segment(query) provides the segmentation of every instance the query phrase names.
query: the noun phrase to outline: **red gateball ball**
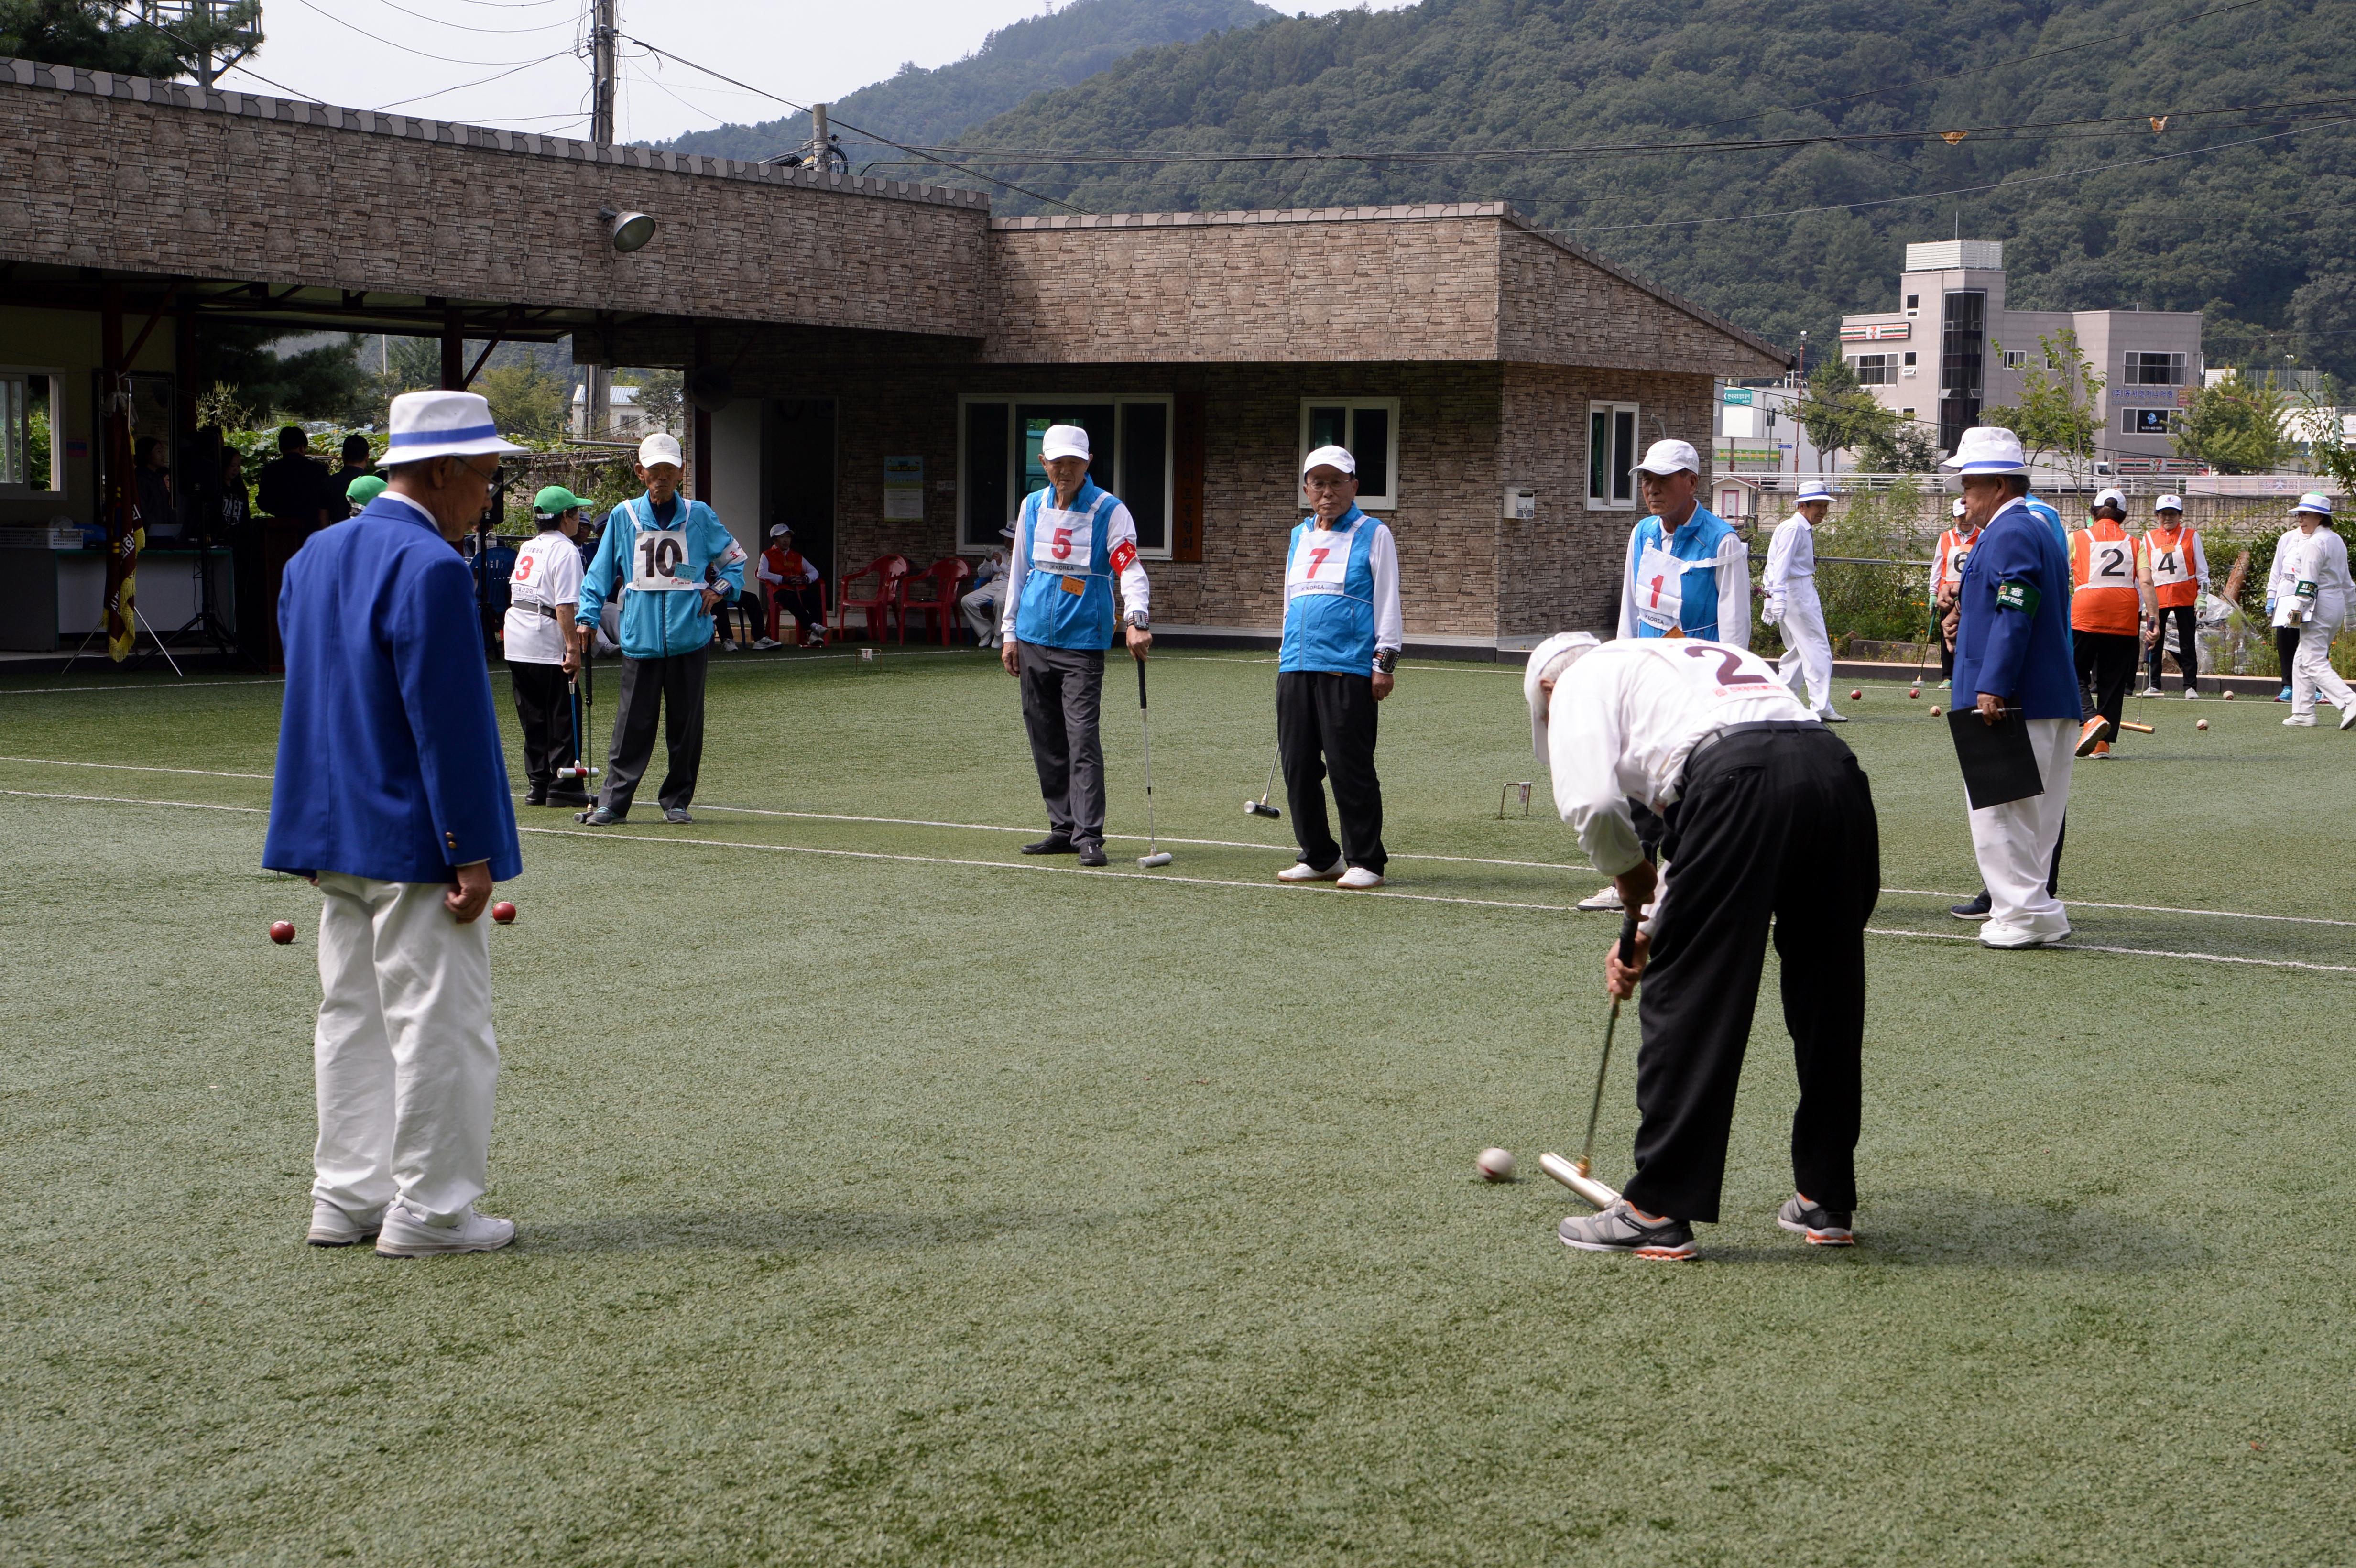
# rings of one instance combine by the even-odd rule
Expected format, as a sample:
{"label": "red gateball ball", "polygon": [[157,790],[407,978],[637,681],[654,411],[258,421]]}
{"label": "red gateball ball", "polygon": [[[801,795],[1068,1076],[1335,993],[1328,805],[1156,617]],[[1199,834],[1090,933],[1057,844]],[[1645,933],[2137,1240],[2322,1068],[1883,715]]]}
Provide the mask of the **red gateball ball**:
{"label": "red gateball ball", "polygon": [[1849,695],[1852,701],[1862,700],[1863,694],[1861,688],[1853,688]]}
{"label": "red gateball ball", "polygon": [[1911,699],[1919,699],[1921,694],[1919,688],[1910,688],[1908,695]]}
{"label": "red gateball ball", "polygon": [[297,930],[292,922],[282,920],[272,923],[269,929],[270,939],[277,944],[290,944],[294,939]]}
{"label": "red gateball ball", "polygon": [[502,901],[494,904],[490,912],[495,922],[503,924],[512,923],[516,917],[516,907],[512,902]]}

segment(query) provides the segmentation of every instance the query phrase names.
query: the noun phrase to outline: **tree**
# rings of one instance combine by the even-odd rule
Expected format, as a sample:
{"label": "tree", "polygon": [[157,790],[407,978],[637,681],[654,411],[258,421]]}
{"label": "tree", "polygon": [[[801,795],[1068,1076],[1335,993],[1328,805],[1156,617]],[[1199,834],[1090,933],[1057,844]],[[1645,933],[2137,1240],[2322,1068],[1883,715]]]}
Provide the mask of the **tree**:
{"label": "tree", "polygon": [[2199,389],[2184,416],[2175,444],[2179,455],[2195,458],[2225,474],[2265,473],[2280,465],[2288,453],[2284,432],[2285,396],[2270,377],[2261,382],[2234,372],[2211,387]]}
{"label": "tree", "polygon": [[2299,361],[2344,379],[2356,378],[2356,274],[2341,272],[2316,276],[2291,294],[2291,316],[2301,344]]}
{"label": "tree", "polygon": [[655,369],[648,371],[638,388],[636,405],[657,428],[676,435],[680,429],[684,407],[684,373],[676,369]]}
{"label": "tree", "polygon": [[1862,386],[1848,360],[1834,356],[1809,376],[1795,413],[1812,443],[1836,463],[1840,449],[1869,449],[1886,453],[1895,453],[1901,423],[1897,415],[1879,403]]}
{"label": "tree", "polygon": [[150,16],[124,19],[108,0],[0,0],[0,55],[76,68],[167,80],[191,74],[207,80],[261,46],[259,0],[232,0],[173,17],[168,25]]}
{"label": "tree", "polygon": [[2356,446],[2348,440],[2345,417],[2339,409],[2340,390],[2331,378],[2326,378],[2320,389],[2301,388],[2303,406],[2295,418],[2307,440],[2308,464],[2318,473],[2331,477],[2343,494],[2356,494]]}
{"label": "tree", "polygon": [[[2021,403],[1984,407],[1979,422],[2010,428],[2019,435],[2032,465],[2041,457],[2054,458],[2076,485],[2093,462],[2095,437],[2104,426],[2095,400],[2107,381],[2085,357],[2073,330],[2066,328],[2052,336],[2040,336],[2041,365],[2024,370]],[[1991,349],[2001,353],[2001,346],[1991,341]]]}
{"label": "tree", "polygon": [[357,363],[357,336],[281,357],[270,346],[291,335],[283,328],[227,323],[205,323],[199,331],[197,375],[201,385],[225,386],[233,400],[257,417],[281,412],[306,419],[367,423],[372,380]]}
{"label": "tree", "polygon": [[498,429],[509,439],[553,437],[561,433],[568,413],[570,384],[546,373],[534,363],[508,365],[487,370],[477,380],[477,389],[485,396]]}
{"label": "tree", "polygon": [[1940,457],[1934,431],[1918,422],[1902,419],[1894,420],[1889,433],[1872,430],[1862,433],[1858,446],[1860,459],[1869,472],[1892,474],[1919,474],[1934,472]]}

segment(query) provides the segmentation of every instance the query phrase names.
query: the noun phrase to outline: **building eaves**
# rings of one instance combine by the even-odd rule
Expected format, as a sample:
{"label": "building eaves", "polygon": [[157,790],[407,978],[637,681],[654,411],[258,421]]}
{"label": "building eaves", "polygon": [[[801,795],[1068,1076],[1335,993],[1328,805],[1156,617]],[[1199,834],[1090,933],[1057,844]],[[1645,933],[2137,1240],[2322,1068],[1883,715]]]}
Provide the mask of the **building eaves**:
{"label": "building eaves", "polygon": [[0,57],[0,85],[72,93],[516,155],[824,190],[861,197],[988,209],[988,196],[958,187],[770,166],[761,164],[621,145],[601,148],[586,142],[222,90],[206,91],[190,83],[159,80]]}
{"label": "building eaves", "polygon": [[1507,208],[1504,214],[1506,223],[1655,297],[1673,308],[1788,367],[1795,363],[1795,355],[1721,316],[1641,276],[1576,242],[1539,226],[1519,213]]}

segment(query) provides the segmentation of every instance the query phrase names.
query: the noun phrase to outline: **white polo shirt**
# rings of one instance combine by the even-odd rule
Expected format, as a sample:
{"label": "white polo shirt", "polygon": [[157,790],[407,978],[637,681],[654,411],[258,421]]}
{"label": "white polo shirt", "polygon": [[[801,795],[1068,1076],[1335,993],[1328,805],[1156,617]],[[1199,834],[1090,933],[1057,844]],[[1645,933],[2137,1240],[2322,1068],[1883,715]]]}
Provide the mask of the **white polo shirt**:
{"label": "white polo shirt", "polygon": [[510,579],[510,606],[506,614],[503,646],[509,663],[562,664],[564,652],[558,621],[541,613],[541,605],[577,607],[584,572],[577,545],[558,528],[540,533],[519,549]]}

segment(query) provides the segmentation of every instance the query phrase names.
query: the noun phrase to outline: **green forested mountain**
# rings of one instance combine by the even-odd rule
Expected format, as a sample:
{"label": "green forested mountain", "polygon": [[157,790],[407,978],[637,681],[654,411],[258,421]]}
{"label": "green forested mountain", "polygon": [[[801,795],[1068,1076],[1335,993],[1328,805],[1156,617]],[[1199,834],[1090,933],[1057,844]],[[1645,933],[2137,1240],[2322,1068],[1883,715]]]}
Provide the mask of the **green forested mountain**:
{"label": "green forested mountain", "polygon": [[[973,56],[929,71],[908,63],[892,79],[862,88],[830,106],[832,117],[882,135],[922,144],[942,142],[964,128],[1011,109],[1035,93],[1077,83],[1141,48],[1197,39],[1215,30],[1255,26],[1280,15],[1257,0],[1075,0],[1056,12],[1020,21],[991,33]],[[745,159],[766,158],[806,144],[810,133],[809,115],[800,113],[755,125],[728,124],[683,135],[659,146],[683,153]],[[841,140],[855,169],[873,157],[895,155],[845,132]]]}
{"label": "green forested mountain", "polygon": [[[1955,143],[1926,136],[1758,149],[1402,161],[1175,165],[1006,162],[991,172],[1093,210],[1188,209],[1497,198],[1782,343],[1827,344],[1842,311],[1890,307],[1904,240],[1965,236],[2004,240],[2015,305],[2206,310],[2211,363],[2280,361],[2356,370],[2356,125],[2338,125],[2222,151],[2200,149],[2356,116],[2356,9],[2319,0],[1430,0],[1403,9],[1296,18],[1134,54],[1078,85],[1033,98],[958,139],[991,152],[1110,150],[1370,153],[1972,130]],[[1970,128],[2166,115],[2166,127],[2079,124],[2017,133]],[[2000,188],[1862,208],[1851,204],[1999,183]],[[2338,106],[2217,115],[2199,112],[2319,101]],[[1000,211],[1030,211],[1038,204],[1000,188]]]}

